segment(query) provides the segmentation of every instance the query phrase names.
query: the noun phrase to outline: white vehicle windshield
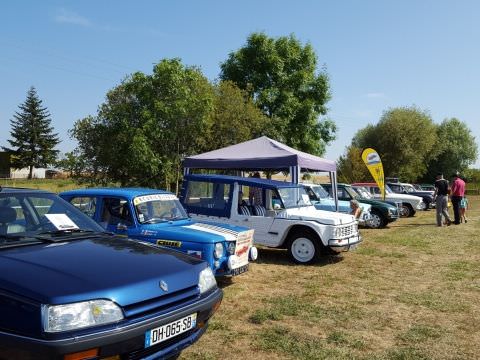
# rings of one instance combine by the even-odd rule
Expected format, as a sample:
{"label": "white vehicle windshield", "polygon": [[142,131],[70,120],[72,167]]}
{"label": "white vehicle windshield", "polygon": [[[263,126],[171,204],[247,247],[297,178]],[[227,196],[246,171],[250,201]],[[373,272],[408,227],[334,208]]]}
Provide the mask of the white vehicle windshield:
{"label": "white vehicle windshield", "polygon": [[308,195],[303,187],[292,187],[290,188],[278,188],[278,192],[285,207],[286,208],[293,208],[305,206],[312,206]]}
{"label": "white vehicle windshield", "polygon": [[353,197],[357,198],[372,199],[373,197],[368,190],[363,187],[356,187],[355,189],[353,188],[348,189],[351,191],[351,195],[356,195]]}
{"label": "white vehicle windshield", "polygon": [[411,193],[416,191],[416,189],[411,185],[403,185],[404,189],[408,192],[406,193]]}
{"label": "white vehicle windshield", "polygon": [[388,185],[385,185],[385,193],[388,194],[392,194],[394,193]]}
{"label": "white vehicle windshield", "polygon": [[330,198],[330,197],[327,191],[320,185],[312,185],[314,186],[310,186],[310,187],[315,194],[316,194],[317,198],[324,199]]}
{"label": "white vehicle windshield", "polygon": [[177,198],[172,194],[153,194],[151,195],[140,196],[133,199],[138,221],[143,224],[185,219],[189,217]]}

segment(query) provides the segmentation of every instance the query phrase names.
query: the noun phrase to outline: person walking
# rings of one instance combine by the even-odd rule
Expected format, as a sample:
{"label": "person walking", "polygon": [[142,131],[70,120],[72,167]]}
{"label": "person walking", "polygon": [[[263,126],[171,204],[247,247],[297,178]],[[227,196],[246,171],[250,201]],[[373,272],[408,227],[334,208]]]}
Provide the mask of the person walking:
{"label": "person walking", "polygon": [[443,174],[439,173],[436,178],[435,185],[435,191],[433,196],[436,202],[436,216],[437,226],[442,226],[442,215],[444,215],[447,226],[451,225],[451,220],[448,213],[448,189],[449,185],[447,180],[443,178]]}
{"label": "person walking", "polygon": [[454,213],[454,224],[456,225],[460,224],[460,203],[464,196],[465,190],[465,183],[460,177],[458,173],[457,173],[452,176],[453,178],[453,182],[451,188],[451,197],[452,205]]}

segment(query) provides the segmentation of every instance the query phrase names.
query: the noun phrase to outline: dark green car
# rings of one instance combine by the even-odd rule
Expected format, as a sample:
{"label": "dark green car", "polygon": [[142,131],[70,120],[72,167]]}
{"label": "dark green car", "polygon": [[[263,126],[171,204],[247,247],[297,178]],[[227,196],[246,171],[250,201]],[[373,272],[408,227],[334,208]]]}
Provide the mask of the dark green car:
{"label": "dark green car", "polygon": [[[339,183],[337,186],[338,199],[348,201],[355,199],[362,203],[371,205],[371,213],[372,217],[370,227],[375,228],[384,228],[387,224],[396,220],[400,217],[397,204],[393,202],[374,199],[367,190],[364,191],[360,188],[355,190],[351,185]],[[330,194],[332,193],[331,184],[321,184]]]}

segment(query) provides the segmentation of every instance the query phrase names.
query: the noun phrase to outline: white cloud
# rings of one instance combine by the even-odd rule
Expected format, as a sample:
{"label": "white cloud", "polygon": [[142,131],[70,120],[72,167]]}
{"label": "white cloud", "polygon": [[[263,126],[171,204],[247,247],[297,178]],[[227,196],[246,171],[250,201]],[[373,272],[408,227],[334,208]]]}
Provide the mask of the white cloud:
{"label": "white cloud", "polygon": [[63,8],[58,10],[56,16],[55,14],[54,20],[59,23],[62,23],[76,25],[84,27],[91,27],[92,25],[91,21],[85,17],[82,16],[66,9]]}
{"label": "white cloud", "polygon": [[387,97],[384,93],[378,92],[371,92],[373,93],[368,93],[364,95],[365,97],[373,99],[386,99]]}

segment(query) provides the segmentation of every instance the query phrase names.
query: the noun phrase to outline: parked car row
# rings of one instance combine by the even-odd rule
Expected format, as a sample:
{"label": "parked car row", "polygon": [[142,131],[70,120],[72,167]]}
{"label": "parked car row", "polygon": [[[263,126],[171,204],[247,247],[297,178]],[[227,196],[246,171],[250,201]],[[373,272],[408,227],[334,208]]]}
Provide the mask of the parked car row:
{"label": "parked car row", "polygon": [[[155,359],[176,357],[185,348],[199,339],[222,300],[222,290],[217,287],[216,277],[237,276],[249,270],[249,263],[258,257],[257,245],[286,249],[291,260],[300,264],[314,264],[322,254],[334,254],[355,249],[362,240],[357,225],[380,228],[402,216],[412,215],[424,205],[420,197],[387,193],[387,202],[377,200],[379,191],[375,184],[339,184],[337,190],[340,212],[336,212],[331,185],[295,184],[264,179],[217,175],[186,175],[183,182],[180,198],[167,191],[138,188],[114,188],[74,190],[61,193],[60,197],[46,191],[8,188],[0,188],[0,285],[0,359],[96,359],[104,358]],[[358,221],[350,213],[350,202],[353,198],[361,203],[362,215]]]}

